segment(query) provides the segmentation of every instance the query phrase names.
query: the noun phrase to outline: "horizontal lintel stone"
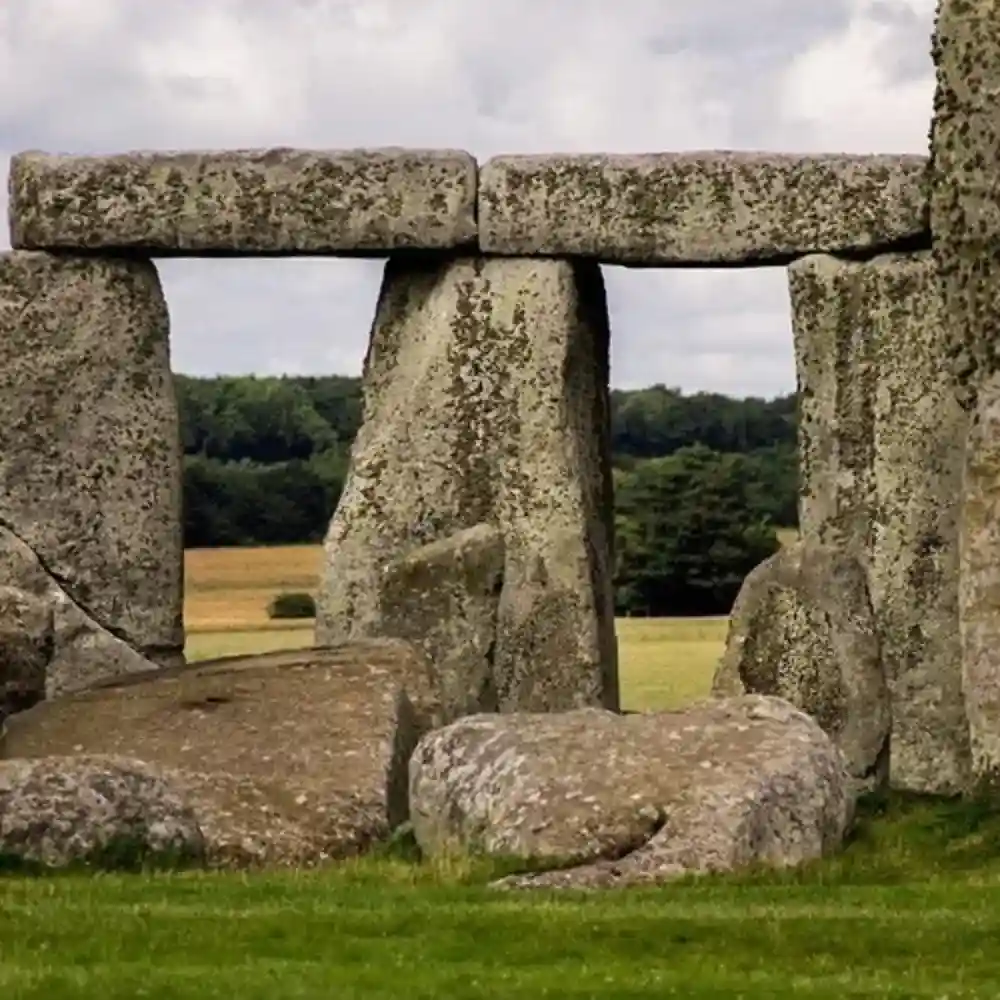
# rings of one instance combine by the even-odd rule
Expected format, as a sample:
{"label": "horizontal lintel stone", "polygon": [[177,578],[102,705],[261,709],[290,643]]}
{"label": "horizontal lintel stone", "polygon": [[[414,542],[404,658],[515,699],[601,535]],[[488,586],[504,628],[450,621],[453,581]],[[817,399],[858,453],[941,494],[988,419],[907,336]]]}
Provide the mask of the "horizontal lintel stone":
{"label": "horizontal lintel stone", "polygon": [[478,212],[481,250],[504,255],[579,255],[632,266],[725,266],[779,264],[809,253],[872,252],[908,241],[929,243],[927,157],[912,155],[805,155],[723,151],[629,155],[514,155],[492,158],[481,168]]}
{"label": "horizontal lintel stone", "polygon": [[70,156],[25,151],[12,157],[9,176],[11,245],[15,248],[57,251],[126,252],[153,256],[318,255],[377,256],[400,250],[436,250],[475,246],[477,163],[465,151],[388,148],[333,151],[275,148],[250,150],[173,152],[136,152],[106,156]]}

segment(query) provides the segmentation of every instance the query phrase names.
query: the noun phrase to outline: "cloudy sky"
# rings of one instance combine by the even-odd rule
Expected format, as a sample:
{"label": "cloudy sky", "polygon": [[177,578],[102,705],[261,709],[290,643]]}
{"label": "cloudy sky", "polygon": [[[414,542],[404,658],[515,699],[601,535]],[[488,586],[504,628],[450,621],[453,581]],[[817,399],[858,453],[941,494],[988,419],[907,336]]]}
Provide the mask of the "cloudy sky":
{"label": "cloudy sky", "polygon": [[[812,152],[924,152],[934,83],[929,48],[933,0],[165,0],[0,0],[0,169],[5,192],[7,157],[21,148],[92,154],[127,150],[295,145],[328,148],[392,145],[465,148],[481,159],[502,152],[633,152],[720,148]],[[172,317],[174,370],[190,373],[359,373],[381,271],[379,261],[307,260],[275,261],[164,261],[160,266]],[[624,388],[660,382],[685,388],[771,395],[794,388],[794,373],[787,295],[783,270],[671,272],[606,268],[613,332],[613,383]],[[5,193],[0,204],[0,246],[8,247]]]}

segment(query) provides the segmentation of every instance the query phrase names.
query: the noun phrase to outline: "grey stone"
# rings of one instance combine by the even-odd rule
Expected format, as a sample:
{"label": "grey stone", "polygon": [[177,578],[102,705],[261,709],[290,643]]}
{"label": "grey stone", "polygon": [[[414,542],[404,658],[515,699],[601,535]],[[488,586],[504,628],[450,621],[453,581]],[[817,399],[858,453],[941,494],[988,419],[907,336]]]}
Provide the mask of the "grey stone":
{"label": "grey stone", "polygon": [[846,766],[858,792],[883,789],[888,778],[891,713],[876,621],[869,595],[865,570],[851,555],[801,541],[783,548],[752,571],[745,580],[731,613],[726,649],[713,681],[713,693],[723,697],[747,693],[779,696],[816,719],[844,755]]}
{"label": "grey stone", "polygon": [[170,369],[167,310],[155,268],[148,262],[101,258],[58,257],[26,250],[0,254],[0,393],[5,415],[0,425],[0,526],[9,529],[31,549],[46,571],[89,618],[143,654],[166,663],[178,661],[183,647],[182,607],[181,462],[178,418]]}
{"label": "grey stone", "polygon": [[126,850],[132,861],[157,856],[168,862],[203,861],[205,842],[194,813],[171,783],[141,761],[106,756],[82,755],[26,760],[0,760],[0,854],[55,868],[83,862],[97,868],[116,867],[116,859]]}
{"label": "grey stone", "polygon": [[385,568],[380,591],[378,634],[411,641],[433,665],[435,681],[446,721],[477,712],[495,711],[499,708],[493,660],[496,646],[498,601],[503,583],[504,545],[498,528],[484,523],[415,549]]}
{"label": "grey stone", "polygon": [[894,787],[923,792],[953,793],[968,785],[969,740],[963,700],[958,622],[958,505],[962,487],[962,457],[967,421],[955,398],[946,358],[948,350],[934,265],[929,254],[885,255],[863,263],[824,257],[806,257],[789,268],[800,399],[800,528],[805,541],[827,544],[857,558],[866,568],[881,639],[883,664],[889,685],[893,719],[890,780]]}
{"label": "grey stone", "polygon": [[786,867],[831,854],[839,848],[852,820],[854,804],[839,751],[815,721],[780,699],[752,695],[704,702],[679,712],[621,715],[593,708],[553,714],[472,715],[422,737],[410,761],[411,821],[419,846],[429,858],[468,853],[551,865],[561,870],[505,880],[505,886],[600,887],[664,881],[687,873],[732,870],[755,864]]}
{"label": "grey stone", "polygon": [[25,760],[81,754],[124,757],[148,762],[189,805],[204,836],[206,860],[214,866],[236,868],[313,865],[354,854],[385,838],[408,818],[408,762],[419,737],[431,727],[439,713],[426,660],[407,643],[390,640],[377,640],[329,648],[287,651],[221,659],[109,681],[85,691],[36,705],[7,719],[0,757]]}
{"label": "grey stone", "polygon": [[111,156],[60,156],[31,151],[12,157],[9,180],[11,240],[13,247],[31,249],[78,249],[140,252],[151,256],[259,254],[280,255],[364,254],[379,255],[402,249],[438,249],[475,245],[477,166],[470,154],[449,150],[370,149],[330,151],[280,148],[218,152],[136,152]]}
{"label": "grey stone", "polygon": [[996,196],[1000,173],[996,152],[1000,136],[994,96],[1000,83],[1000,36],[996,33],[1000,9],[994,0],[944,0],[939,5],[934,44],[937,83],[934,120],[931,133],[932,175],[931,217],[934,235],[934,251],[944,304],[942,319],[956,395],[970,414],[971,426],[965,448],[960,517],[959,606],[963,687],[970,732],[973,779],[980,786],[995,791],[1000,785],[1000,534],[998,527],[1000,468],[1000,339],[997,334],[997,318],[1000,313],[1000,263],[995,252],[1000,234],[1000,204]]}
{"label": "grey stone", "polygon": [[918,156],[783,155],[767,153],[709,152],[630,155],[560,155],[500,156],[482,166],[479,196],[480,248],[486,252],[533,255],[580,255],[630,265],[725,264],[779,263],[800,254],[877,248],[916,238],[928,239],[926,159]]}
{"label": "grey stone", "polygon": [[5,620],[3,629],[7,648],[20,647],[19,661],[28,673],[21,678],[28,686],[29,701],[34,701],[41,670],[42,692],[47,699],[87,688],[108,678],[150,671],[158,666],[94,621],[43,568],[28,546],[7,529],[0,528],[0,592],[17,595],[16,599],[25,615],[17,621]]}
{"label": "grey stone", "polygon": [[51,605],[41,598],[0,582],[0,725],[8,714],[28,708],[45,697],[47,668],[53,654],[53,617]]}
{"label": "grey stone", "polygon": [[499,598],[493,668],[500,710],[554,710],[591,705],[616,706],[618,698],[611,583],[611,490],[608,430],[608,327],[603,285],[597,264],[565,261],[461,258],[442,262],[389,260],[364,372],[364,420],[353,446],[350,473],[327,535],[316,631],[317,644],[379,634],[385,568],[424,545],[484,524],[498,528],[504,545],[503,587]]}

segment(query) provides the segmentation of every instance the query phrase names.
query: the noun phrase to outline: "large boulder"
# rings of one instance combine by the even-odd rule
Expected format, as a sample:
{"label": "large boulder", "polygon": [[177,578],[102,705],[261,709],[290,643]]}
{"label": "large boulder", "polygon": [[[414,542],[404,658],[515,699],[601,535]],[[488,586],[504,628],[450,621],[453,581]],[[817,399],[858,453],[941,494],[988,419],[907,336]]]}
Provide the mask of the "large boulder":
{"label": "large boulder", "polygon": [[[165,665],[181,661],[183,645],[182,609],[181,456],[178,416],[170,368],[167,308],[155,267],[148,261],[14,251],[0,254],[0,524],[35,553],[47,573],[86,616],[139,653]],[[88,671],[93,677],[104,670],[98,661]],[[0,578],[0,583],[17,586],[17,582]]]}
{"label": "large boulder", "polygon": [[193,812],[172,784],[142,762],[115,757],[81,756],[0,761],[0,856],[51,867],[63,867],[75,863],[114,867],[123,862],[133,863],[158,857],[169,863],[202,861],[206,844]]}
{"label": "large boulder", "polygon": [[205,837],[207,859],[212,865],[233,866],[312,864],[352,854],[385,837],[408,818],[407,780],[409,756],[419,737],[436,723],[439,712],[424,659],[404,642],[386,639],[330,648],[229,658],[122,679],[36,706],[7,720],[0,758],[33,760],[54,755],[110,755],[142,760],[155,767],[191,808]]}
{"label": "large boulder", "polygon": [[890,781],[893,787],[916,792],[953,794],[968,786],[971,760],[963,682],[959,614],[959,520],[968,419],[955,397],[937,272],[930,254],[920,253],[854,261],[822,256],[804,257],[789,268],[799,394],[800,530],[805,542],[825,544],[855,558],[865,567],[879,633],[892,713]]}
{"label": "large boulder", "polygon": [[472,715],[427,735],[420,741],[410,763],[410,805],[414,831],[421,849],[430,857],[460,852],[527,861],[560,870],[518,877],[503,884],[591,887],[666,880],[685,873],[732,870],[756,863],[788,867],[837,851],[852,820],[854,800],[839,751],[815,721],[783,700],[752,695],[704,702],[681,712],[621,715],[593,708],[554,714]]}
{"label": "large boulder", "polygon": [[747,575],[731,613],[726,649],[713,680],[713,693],[723,697],[746,693],[779,696],[816,719],[843,752],[847,768],[859,791],[883,788],[888,778],[891,713],[877,626],[869,595],[865,570],[854,557],[823,546],[800,541],[782,548]]}
{"label": "large boulder", "polygon": [[[548,260],[458,258],[450,260],[389,259],[364,369],[364,420],[353,446],[350,473],[327,535],[316,627],[317,644],[369,636],[398,635],[435,648],[435,661],[451,664],[489,657],[492,682],[481,687],[488,700],[478,710],[559,710],[585,706],[617,707],[618,695],[611,576],[612,513],[609,447],[608,320],[600,268],[594,263]],[[452,559],[455,579],[447,600],[453,610],[467,602],[453,587],[466,588],[476,622],[449,633],[432,607],[421,566],[442,565]],[[502,578],[494,584],[458,565],[474,531],[496,531],[502,544]],[[413,612],[404,622],[398,610],[403,604]]]}

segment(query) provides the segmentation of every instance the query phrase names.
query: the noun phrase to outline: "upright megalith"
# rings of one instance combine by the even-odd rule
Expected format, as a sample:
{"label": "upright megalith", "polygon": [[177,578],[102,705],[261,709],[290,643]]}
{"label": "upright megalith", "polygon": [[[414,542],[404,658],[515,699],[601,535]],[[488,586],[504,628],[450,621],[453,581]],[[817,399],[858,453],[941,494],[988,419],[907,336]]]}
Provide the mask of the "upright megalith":
{"label": "upright megalith", "polygon": [[867,570],[892,708],[890,781],[896,788],[952,794],[967,786],[969,775],[969,734],[963,699],[958,598],[959,507],[962,485],[962,450],[968,420],[955,398],[946,362],[947,351],[937,274],[931,254],[885,255],[866,262],[850,262],[827,257],[808,257],[789,268],[800,398],[801,524],[804,539],[838,547],[859,559]]}
{"label": "upright megalith", "polygon": [[1000,133],[995,97],[1000,81],[1000,3],[995,0],[941,0],[933,45],[937,76],[934,123],[931,132],[932,172],[931,216],[934,248],[944,305],[942,323],[949,347],[948,360],[956,395],[970,415],[971,428],[964,448],[959,575],[961,655],[975,779],[986,786],[1000,784],[1000,513],[1000,254],[1000,202],[995,194],[1000,183],[1000,166],[996,154]]}
{"label": "upright megalith", "polygon": [[[608,322],[602,278],[597,264],[554,260],[439,258],[419,261],[391,259],[387,265],[364,371],[364,422],[354,443],[350,473],[327,536],[316,632],[317,643],[385,634],[398,635],[424,647],[432,659],[469,669],[490,710],[555,710],[586,706],[617,707],[618,697],[611,580],[612,541],[608,382]],[[419,622],[442,602],[466,618],[461,628]],[[430,592],[445,565],[457,567],[451,581],[466,594]],[[401,622],[403,604],[415,610]],[[452,710],[469,711],[477,707],[467,703]]]}
{"label": "upright megalith", "polygon": [[[166,663],[180,659],[183,647],[182,606],[181,467],[178,419],[169,362],[168,316],[155,267],[144,261],[101,258],[58,257],[39,252],[13,251],[0,256],[0,396],[5,412],[0,428],[0,530],[22,543],[81,618],[136,652],[135,667],[148,667],[141,655]],[[110,656],[103,642],[80,644],[48,686],[65,690],[122,668],[122,656]],[[29,585],[1,559],[9,571],[0,585],[38,593],[37,580]]]}

